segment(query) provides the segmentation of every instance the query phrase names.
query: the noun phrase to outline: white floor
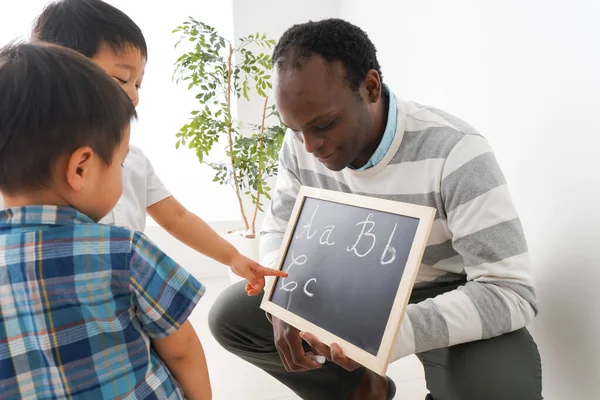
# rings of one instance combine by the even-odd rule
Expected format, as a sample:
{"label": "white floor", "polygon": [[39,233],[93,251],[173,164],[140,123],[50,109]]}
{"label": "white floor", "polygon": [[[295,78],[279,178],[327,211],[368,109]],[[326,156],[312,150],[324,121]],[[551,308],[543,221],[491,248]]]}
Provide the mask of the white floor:
{"label": "white floor", "polygon": [[[192,315],[190,319],[198,334],[206,352],[211,378],[214,400],[295,400],[300,399],[293,392],[262,371],[230,354],[217,344],[210,333],[207,323],[208,312],[218,294],[229,284],[228,280],[219,278],[201,280],[208,288],[207,292]],[[396,399],[401,400],[423,400],[427,392],[425,388],[422,366],[415,357],[408,357],[389,366],[388,374],[395,382],[398,389]]]}

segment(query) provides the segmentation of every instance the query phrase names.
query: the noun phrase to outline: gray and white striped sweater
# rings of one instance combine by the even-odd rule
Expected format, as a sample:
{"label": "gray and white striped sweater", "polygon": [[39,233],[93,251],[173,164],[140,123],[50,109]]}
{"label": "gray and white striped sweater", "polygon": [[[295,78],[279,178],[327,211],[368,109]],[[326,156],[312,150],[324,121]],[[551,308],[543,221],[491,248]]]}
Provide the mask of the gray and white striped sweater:
{"label": "gray and white striped sweater", "polygon": [[292,134],[287,133],[280,155],[279,173],[271,207],[263,224],[260,243],[262,265],[273,267],[299,188],[303,185],[388,199],[434,207],[437,213],[419,271],[415,287],[431,287],[449,282],[468,281],[464,286],[420,303],[409,305],[394,349],[393,360],[412,354],[496,336],[525,327],[538,311],[530,271],[530,260],[522,227],[502,173],[487,141],[466,123],[442,111],[410,102],[398,101],[398,120],[396,136],[388,152],[380,163],[364,171],[357,171],[347,168],[338,172],[330,171],[305,150]]}

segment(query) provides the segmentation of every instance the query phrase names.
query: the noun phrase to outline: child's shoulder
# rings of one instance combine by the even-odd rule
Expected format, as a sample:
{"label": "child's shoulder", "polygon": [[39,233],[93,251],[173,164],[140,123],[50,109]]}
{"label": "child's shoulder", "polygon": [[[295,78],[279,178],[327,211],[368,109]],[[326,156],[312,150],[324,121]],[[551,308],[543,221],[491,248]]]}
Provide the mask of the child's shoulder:
{"label": "child's shoulder", "polygon": [[74,252],[91,255],[109,255],[120,259],[124,257],[128,263],[142,258],[158,262],[166,256],[152,240],[143,233],[124,227],[94,223],[75,225],[73,235],[75,244],[73,247],[75,248]]}
{"label": "child's shoulder", "polygon": [[145,157],[145,154],[141,148],[136,146],[132,144],[130,144],[129,147],[129,151],[128,155],[138,156]]}
{"label": "child's shoulder", "polygon": [[101,247],[105,252],[116,253],[130,253],[137,238],[140,234],[128,228],[98,223],[86,223],[84,224],[77,224],[73,226],[75,239],[79,242],[83,242],[87,247]]}
{"label": "child's shoulder", "polygon": [[[96,237],[103,241],[110,242],[112,252],[126,252],[131,254],[135,253],[144,252],[155,254],[159,254],[163,252],[154,243],[150,238],[143,233],[126,227],[120,227],[112,225],[106,225],[97,223],[89,225],[93,227],[91,232],[95,232],[95,237]],[[89,238],[93,240],[94,236]]]}
{"label": "child's shoulder", "polygon": [[147,175],[152,168],[149,160],[142,149],[131,144],[124,165],[124,179],[125,185],[130,184],[139,189],[143,189],[145,190]]}
{"label": "child's shoulder", "polygon": [[132,163],[132,162],[137,163],[141,163],[145,164],[147,162],[147,158],[145,154],[142,149],[134,145],[130,144],[129,148],[129,152],[127,155],[127,162]]}

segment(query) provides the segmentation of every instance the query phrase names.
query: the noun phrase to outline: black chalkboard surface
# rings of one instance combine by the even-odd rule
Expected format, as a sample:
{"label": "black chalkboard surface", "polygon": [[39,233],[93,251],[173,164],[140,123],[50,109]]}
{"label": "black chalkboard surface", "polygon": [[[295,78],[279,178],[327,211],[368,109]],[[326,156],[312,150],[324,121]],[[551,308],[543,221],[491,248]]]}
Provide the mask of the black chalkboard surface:
{"label": "black chalkboard surface", "polygon": [[263,300],[262,308],[303,331],[311,332],[326,344],[337,342],[349,357],[377,372],[385,373],[395,338],[413,285],[435,212],[432,208],[367,197],[303,187],[299,196],[282,245],[278,267],[290,274],[287,278],[272,280]]}
{"label": "black chalkboard surface", "polygon": [[376,356],[379,349],[420,219],[322,200],[310,198],[304,202],[283,265],[283,270],[289,273],[289,277],[277,281],[271,301],[280,306]]}

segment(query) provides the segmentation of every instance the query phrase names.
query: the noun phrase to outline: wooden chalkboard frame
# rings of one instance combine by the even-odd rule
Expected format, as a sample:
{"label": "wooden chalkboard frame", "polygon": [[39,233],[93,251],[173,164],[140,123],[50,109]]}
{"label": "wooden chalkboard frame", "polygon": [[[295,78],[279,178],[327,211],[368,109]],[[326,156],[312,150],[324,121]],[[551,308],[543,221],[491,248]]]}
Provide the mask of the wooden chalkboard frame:
{"label": "wooden chalkboard frame", "polygon": [[413,288],[435,215],[436,210],[431,207],[399,202],[383,199],[302,186],[299,192],[274,268],[281,270],[283,266],[301,211],[307,198],[311,198],[328,201],[411,217],[419,219],[419,223],[388,321],[379,350],[376,357],[359,347],[289,311],[271,301],[277,279],[269,278],[261,304],[263,310],[304,332],[310,332],[326,345],[337,343],[348,357],[369,369],[381,375],[385,375],[393,349],[410,296]]}

